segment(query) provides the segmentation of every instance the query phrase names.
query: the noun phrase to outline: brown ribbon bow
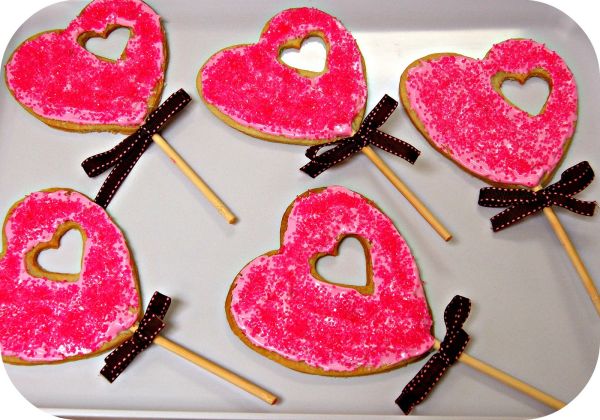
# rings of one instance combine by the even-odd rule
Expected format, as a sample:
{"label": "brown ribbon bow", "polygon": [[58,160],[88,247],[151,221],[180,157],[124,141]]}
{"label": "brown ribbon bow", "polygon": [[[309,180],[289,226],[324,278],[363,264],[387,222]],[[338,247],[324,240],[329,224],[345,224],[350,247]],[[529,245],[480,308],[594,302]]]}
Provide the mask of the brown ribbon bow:
{"label": "brown ribbon bow", "polygon": [[105,366],[101,369],[100,373],[111,383],[121,374],[137,355],[149,347],[155,338],[162,330],[165,326],[163,319],[171,303],[171,298],[156,291],[150,301],[143,317],[137,329],[130,338],[120,345],[105,358]]}
{"label": "brown ribbon bow", "polygon": [[[299,169],[314,178],[331,167],[345,160],[370,144],[402,158],[413,164],[421,152],[411,145],[404,141],[378,130],[398,106],[398,102],[386,94],[363,121],[359,129],[353,136],[329,143],[316,145],[308,148],[305,154],[311,161]],[[334,146],[333,148],[317,155],[320,150],[328,146]]]}
{"label": "brown ribbon bow", "polygon": [[507,188],[486,187],[481,189],[478,204],[485,207],[508,207],[490,219],[493,231],[496,232],[508,227],[524,218],[539,212],[546,207],[559,206],[576,213],[587,216],[593,216],[597,202],[579,200],[572,197],[587,188],[594,178],[594,173],[590,165],[586,160],[569,168],[562,173],[559,181],[546,187],[536,191],[520,188],[511,189]]}
{"label": "brown ribbon bow", "polygon": [[108,206],[114,195],[139,159],[152,143],[152,136],[160,131],[172,117],[184,108],[192,99],[182,88],[173,94],[154,111],[148,117],[142,126],[134,133],[126,138],[113,148],[109,150],[90,157],[82,162],[82,166],[88,177],[94,177],[113,167],[111,171],[101,187],[94,201],[104,208]]}
{"label": "brown ribbon bow", "polygon": [[470,312],[471,304],[469,299],[458,295],[456,295],[447,306],[444,313],[444,320],[446,327],[446,335],[440,345],[440,350],[430,358],[417,374],[405,387],[400,395],[395,402],[402,410],[405,414],[409,414],[415,406],[422,402],[429,394],[433,388],[438,382],[447,369],[457,361],[469,341],[470,337],[462,328]]}

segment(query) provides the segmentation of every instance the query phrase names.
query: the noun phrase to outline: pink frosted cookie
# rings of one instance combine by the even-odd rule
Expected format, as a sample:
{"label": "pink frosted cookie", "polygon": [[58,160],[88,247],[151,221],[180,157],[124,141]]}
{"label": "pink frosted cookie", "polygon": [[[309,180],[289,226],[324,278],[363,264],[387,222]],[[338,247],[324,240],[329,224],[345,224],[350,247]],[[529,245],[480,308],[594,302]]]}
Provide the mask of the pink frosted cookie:
{"label": "pink frosted cookie", "polygon": [[[8,88],[19,103],[40,120],[53,127],[73,131],[109,131],[130,133],[143,123],[146,116],[158,103],[163,85],[166,62],[166,39],[160,23],[160,17],[148,6],[140,0],[94,0],[63,30],[53,30],[35,35],[24,42],[13,52],[5,67],[5,77]],[[121,57],[115,61],[99,57],[86,50],[84,46],[89,38],[98,36],[107,37],[110,32],[119,27],[130,28],[130,38]]]}
{"label": "pink frosted cookie", "polygon": [[[316,144],[350,136],[357,130],[364,114],[367,95],[365,67],[358,45],[348,30],[335,18],[315,8],[286,9],[271,19],[264,27],[259,40],[256,44],[229,47],[214,54],[200,69],[197,79],[197,85],[200,95],[211,111],[226,123],[248,134],[262,139],[287,143]],[[325,69],[320,74],[287,66],[280,58],[281,51],[287,48],[300,48],[303,40],[315,35],[323,39],[328,51]]]}
{"label": "pink frosted cookie", "polygon": [[[400,86],[400,97],[413,122],[433,146],[460,166],[483,180],[495,185],[534,187],[549,180],[567,148],[574,133],[577,117],[578,96],[574,76],[559,55],[531,39],[511,39],[493,46],[484,59],[479,60],[451,53],[433,54],[415,61],[402,74]],[[522,83],[533,76],[545,79],[550,87],[550,94],[541,112],[537,115],[531,115],[515,106],[504,97],[500,88],[505,79],[515,79]]]}
{"label": "pink frosted cookie", "polygon": [[[290,368],[304,372],[332,376],[350,376],[377,373],[406,364],[430,350],[435,340],[431,334],[432,322],[416,264],[410,250],[390,219],[365,197],[339,186],[308,191],[297,198],[286,211],[281,226],[281,247],[256,258],[243,268],[234,280],[226,301],[227,318],[233,331],[252,349]],[[324,255],[335,255],[339,242],[348,235],[358,238],[364,246],[369,272],[366,286],[342,286],[325,281],[315,271],[316,260]]]}
{"label": "pink frosted cookie", "polygon": [[[136,321],[140,311],[136,271],[123,234],[102,208],[78,192],[64,189],[51,189],[31,194],[11,207],[4,223],[3,250],[0,256],[0,345],[4,362],[20,364],[34,364],[66,361],[90,356],[115,346],[129,336],[128,330]],[[80,274],[66,274],[47,272],[37,262],[37,256],[44,249],[58,247],[61,238],[69,229],[78,229],[85,240]]]}

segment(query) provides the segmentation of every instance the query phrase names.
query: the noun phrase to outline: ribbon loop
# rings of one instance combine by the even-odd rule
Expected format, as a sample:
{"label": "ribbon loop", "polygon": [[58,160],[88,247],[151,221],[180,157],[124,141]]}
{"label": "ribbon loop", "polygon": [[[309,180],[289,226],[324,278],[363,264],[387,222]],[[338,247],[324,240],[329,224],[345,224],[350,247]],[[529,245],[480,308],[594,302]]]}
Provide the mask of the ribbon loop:
{"label": "ribbon loop", "polygon": [[491,218],[492,228],[494,232],[504,229],[524,218],[537,213],[546,207],[559,206],[575,213],[587,216],[593,216],[597,202],[580,200],[573,196],[584,190],[594,180],[594,172],[586,160],[566,170],[562,173],[559,181],[544,188],[534,191],[521,188],[511,189],[507,188],[487,187],[481,189],[478,202],[480,206],[497,208],[506,207],[506,209]]}
{"label": "ribbon loop", "polygon": [[365,118],[362,124],[361,123],[361,128],[366,128],[377,129],[383,125],[395,110],[399,103],[389,96],[390,95],[385,94],[376,106]]}
{"label": "ribbon loop", "polygon": [[136,356],[143,351],[148,348],[155,338],[164,328],[165,324],[162,320],[166,314],[171,302],[171,298],[158,292],[155,292],[149,303],[144,315],[139,323],[138,327],[130,338],[125,341],[105,357],[105,365],[100,372],[111,383],[122,373]]}
{"label": "ribbon loop", "polygon": [[569,196],[575,195],[587,188],[594,178],[594,172],[588,161],[583,161],[567,169],[561,174],[560,181],[545,188],[545,190]]}
{"label": "ribbon loop", "polygon": [[[371,144],[404,159],[413,164],[421,152],[409,144],[379,130],[398,106],[398,102],[389,96],[385,94],[374,109],[365,117],[358,130],[353,136],[327,143],[309,147],[305,154],[311,161],[299,169],[314,178],[331,167],[347,159],[365,147]],[[335,146],[325,152],[318,154],[321,149],[328,146]]]}
{"label": "ribbon loop", "polygon": [[446,335],[440,345],[439,351],[431,357],[412,380],[407,384],[400,395],[395,402],[405,414],[409,414],[415,406],[422,402],[429,394],[449,367],[453,365],[459,358],[470,339],[469,335],[462,329],[462,327],[470,312],[471,305],[470,300],[457,294],[447,306],[444,313],[444,321],[446,325]]}
{"label": "ribbon loop", "polygon": [[107,207],[117,190],[133,168],[141,156],[145,152],[152,142],[152,136],[157,133],[179,112],[191,101],[190,96],[181,88],[173,94],[148,116],[143,125],[139,127],[137,131],[126,138],[110,150],[91,156],[82,162],[82,166],[88,177],[94,177],[113,167],[111,171],[101,187],[96,197],[95,202],[105,208]]}
{"label": "ribbon loop", "polygon": [[460,329],[466,321],[470,312],[470,300],[459,295],[456,295],[447,306],[444,312],[444,320],[446,327],[452,331],[459,331]]}

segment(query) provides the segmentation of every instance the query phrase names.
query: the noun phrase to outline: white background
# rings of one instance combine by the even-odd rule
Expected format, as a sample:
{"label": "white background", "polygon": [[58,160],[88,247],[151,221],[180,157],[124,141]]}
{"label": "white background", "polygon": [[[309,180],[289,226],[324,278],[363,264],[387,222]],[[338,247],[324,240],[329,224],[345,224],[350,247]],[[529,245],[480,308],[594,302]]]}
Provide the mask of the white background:
{"label": "white background", "polygon": [[[595,47],[596,51],[600,51],[600,29],[597,23],[599,8],[595,6],[595,2],[580,0],[545,0],[544,2],[560,9],[577,22],[588,35]],[[11,36],[26,19],[40,9],[55,2],[51,0],[24,0],[17,2],[5,2],[0,17],[0,47],[3,51]],[[44,414],[27,402],[14,387],[9,380],[2,366],[0,368],[0,412],[3,418],[18,419],[22,418],[43,419],[52,417]],[[586,387],[578,397],[564,409],[552,415],[551,419],[562,419],[579,418],[583,419],[595,417],[593,407],[594,399],[600,390],[600,374],[596,368],[596,372]]]}

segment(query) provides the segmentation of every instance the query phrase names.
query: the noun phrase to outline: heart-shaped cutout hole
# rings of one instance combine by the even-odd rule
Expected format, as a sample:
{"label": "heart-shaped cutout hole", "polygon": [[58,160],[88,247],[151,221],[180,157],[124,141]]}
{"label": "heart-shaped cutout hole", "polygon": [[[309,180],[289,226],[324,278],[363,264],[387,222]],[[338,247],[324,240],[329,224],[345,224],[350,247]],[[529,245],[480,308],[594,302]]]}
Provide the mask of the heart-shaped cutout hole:
{"label": "heart-shaped cutout hole", "polygon": [[311,259],[311,271],[313,276],[319,280],[344,287],[353,288],[363,294],[373,294],[373,289],[371,259],[368,241],[361,237],[353,235],[344,235],[338,242],[332,254],[318,254]]}
{"label": "heart-shaped cutout hole", "polygon": [[28,272],[33,276],[58,281],[77,281],[81,268],[85,235],[79,225],[73,222],[68,222],[59,227],[51,240],[47,242],[38,244],[31,250],[25,256]]}
{"label": "heart-shaped cutout hole", "polygon": [[543,112],[551,90],[551,86],[549,81],[543,74],[527,75],[528,76],[513,75],[507,76],[498,81],[500,91],[505,100],[513,106],[528,113],[533,116],[539,115]]}
{"label": "heart-shaped cutout hole", "polygon": [[317,34],[312,34],[311,36],[301,39],[296,39],[289,41],[280,47],[279,59],[281,63],[296,70],[302,75],[308,77],[313,77],[322,74],[326,71],[328,48],[323,38]]}
{"label": "heart-shaped cutout hole", "polygon": [[125,49],[131,36],[131,29],[120,26],[112,26],[102,33],[98,33],[88,32],[83,34],[79,37],[78,41],[82,47],[99,58],[106,61],[114,62],[120,59],[125,59]]}

